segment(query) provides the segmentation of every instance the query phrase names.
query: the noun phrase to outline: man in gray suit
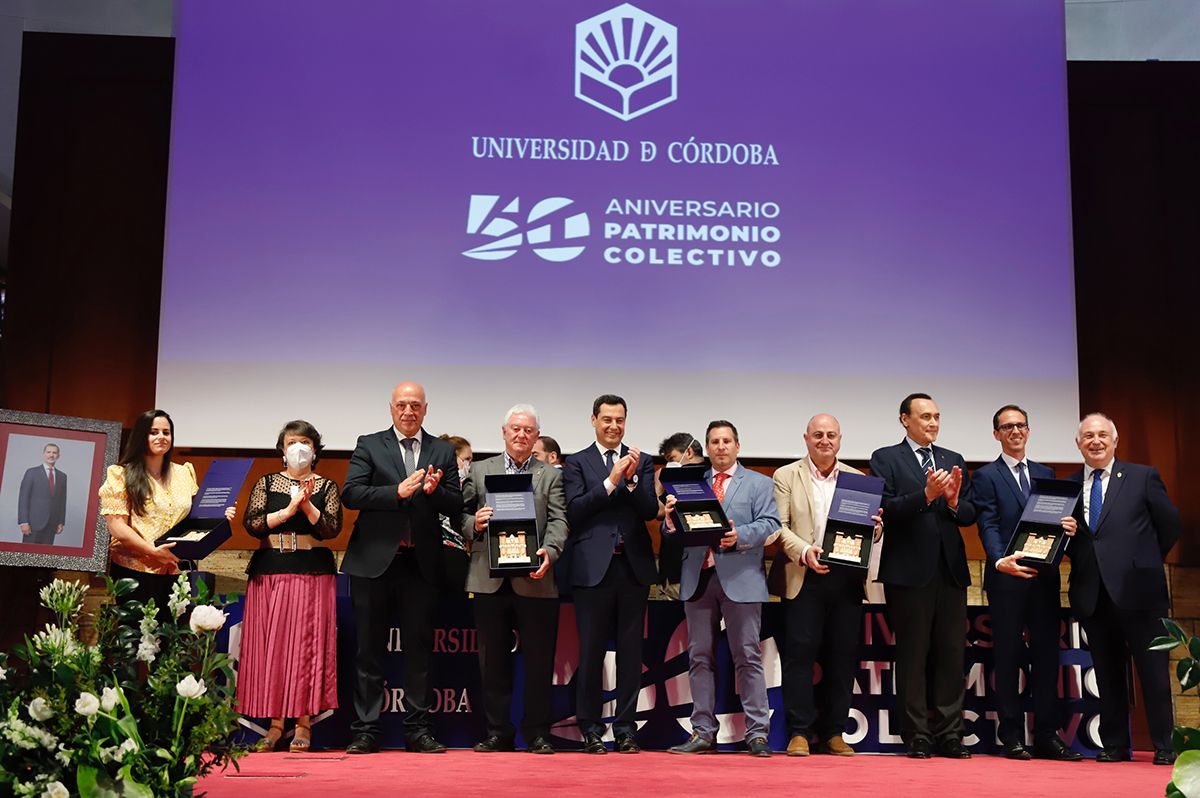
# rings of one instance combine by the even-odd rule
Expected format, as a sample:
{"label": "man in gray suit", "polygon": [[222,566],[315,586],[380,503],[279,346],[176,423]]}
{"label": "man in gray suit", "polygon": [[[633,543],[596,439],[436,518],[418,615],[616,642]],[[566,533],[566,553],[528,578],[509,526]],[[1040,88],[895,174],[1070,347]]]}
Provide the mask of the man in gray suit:
{"label": "man in gray suit", "polygon": [[[464,505],[462,528],[465,540],[474,540],[465,590],[474,594],[484,712],[488,736],[473,747],[476,752],[513,751],[515,732],[510,716],[513,680],[512,632],[517,630],[525,663],[523,735],[531,753],[548,754],[556,753],[549,739],[551,719],[550,697],[558,626],[559,602],[553,577],[545,578],[562,551],[568,534],[562,471],[535,458],[532,451],[540,430],[536,408],[520,403],[507,411],[502,428],[505,451],[500,455],[475,464],[463,485]],[[536,554],[542,559],[539,568],[527,577],[491,578],[486,533],[494,509],[486,504],[486,477],[490,475],[531,473],[537,524],[545,537]]]}
{"label": "man in gray suit", "polygon": [[18,504],[18,524],[22,534],[22,542],[32,544],[54,544],[56,534],[61,534],[65,523],[67,487],[67,476],[56,468],[61,448],[55,443],[47,443],[43,448],[43,463],[27,470],[23,476],[19,491]]}
{"label": "man in gray suit", "polygon": [[[719,550],[703,546],[685,546],[682,563],[681,590],[688,625],[689,679],[693,699],[692,734],[687,741],[670,749],[671,754],[715,754],[718,725],[715,713],[715,651],[720,622],[724,618],[745,720],[746,740],[750,755],[767,757],[771,754],[767,739],[770,718],[760,645],[761,603],[769,600],[764,569],[764,543],[781,528],[771,478],[743,467],[737,461],[740,445],[736,427],[727,420],[711,421],[706,431],[706,446],[712,467],[705,473],[733,528],[721,538]],[[669,495],[665,508],[668,514],[665,532],[675,534],[670,517],[676,498]]]}

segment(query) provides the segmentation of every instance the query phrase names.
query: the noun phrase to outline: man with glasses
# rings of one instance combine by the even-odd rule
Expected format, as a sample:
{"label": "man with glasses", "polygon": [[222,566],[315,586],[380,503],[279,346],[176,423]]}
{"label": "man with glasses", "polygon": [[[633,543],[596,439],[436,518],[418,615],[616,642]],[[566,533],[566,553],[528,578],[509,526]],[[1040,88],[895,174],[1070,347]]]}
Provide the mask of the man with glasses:
{"label": "man with glasses", "polygon": [[[993,434],[1003,449],[999,457],[973,473],[973,499],[978,511],[978,532],[987,557],[983,579],[992,619],[996,707],[999,718],[999,736],[1005,757],[1016,760],[1045,759],[1076,761],[1083,757],[1065,745],[1057,733],[1062,719],[1058,693],[1059,656],[1060,580],[1057,568],[1039,574],[1037,569],[1017,564],[1018,554],[1005,557],[1006,547],[1019,522],[1036,479],[1054,479],[1054,470],[1026,458],[1026,447],[1030,434],[1027,412],[1012,403],[999,409],[993,416]],[[1019,671],[1024,645],[1023,627],[1029,627],[1030,682],[1034,709],[1033,753],[1025,747],[1025,718],[1019,695]],[[1061,518],[1066,535],[1073,535],[1077,526],[1074,517]]]}

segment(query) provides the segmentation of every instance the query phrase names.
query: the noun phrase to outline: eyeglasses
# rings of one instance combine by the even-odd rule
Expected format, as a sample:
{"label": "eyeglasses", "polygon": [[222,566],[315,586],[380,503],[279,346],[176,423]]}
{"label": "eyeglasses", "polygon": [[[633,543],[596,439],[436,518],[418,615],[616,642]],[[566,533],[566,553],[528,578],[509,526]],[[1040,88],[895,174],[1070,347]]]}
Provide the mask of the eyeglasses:
{"label": "eyeglasses", "polygon": [[1015,430],[1024,431],[1029,429],[1029,425],[1026,423],[1006,423],[998,426],[999,431],[1007,433]]}

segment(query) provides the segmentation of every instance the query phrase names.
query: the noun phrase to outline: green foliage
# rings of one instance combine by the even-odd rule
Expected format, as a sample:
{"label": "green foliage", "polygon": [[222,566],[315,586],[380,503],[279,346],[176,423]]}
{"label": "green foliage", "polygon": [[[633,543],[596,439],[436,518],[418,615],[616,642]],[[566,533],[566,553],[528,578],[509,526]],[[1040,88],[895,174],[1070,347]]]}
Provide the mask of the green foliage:
{"label": "green foliage", "polygon": [[[134,580],[109,581],[109,592],[117,601],[102,606],[94,620],[97,638],[93,646],[79,641],[78,624],[85,589],[57,580],[40,593],[43,603],[54,612],[57,620],[13,651],[22,668],[8,668],[7,655],[0,651],[0,794],[39,795],[47,791],[93,798],[191,795],[193,784],[209,772],[225,767],[245,752],[230,744],[236,728],[232,663],[228,655],[215,651],[215,628],[223,624],[222,601],[211,600],[205,586],[194,597],[181,576],[159,624],[154,604],[120,600],[136,587]],[[207,628],[191,628],[188,615],[194,601],[209,620]],[[205,687],[197,694],[179,686],[187,678]]]}
{"label": "green foliage", "polygon": [[[1173,747],[1177,756],[1171,779],[1166,788],[1167,798],[1200,798],[1200,730],[1183,726],[1176,726],[1173,731]],[[1184,651],[1176,666],[1176,675],[1182,691],[1196,688],[1200,683],[1200,638],[1191,637],[1173,620],[1166,618],[1161,620],[1168,635],[1151,640],[1150,649],[1168,651],[1182,646]]]}

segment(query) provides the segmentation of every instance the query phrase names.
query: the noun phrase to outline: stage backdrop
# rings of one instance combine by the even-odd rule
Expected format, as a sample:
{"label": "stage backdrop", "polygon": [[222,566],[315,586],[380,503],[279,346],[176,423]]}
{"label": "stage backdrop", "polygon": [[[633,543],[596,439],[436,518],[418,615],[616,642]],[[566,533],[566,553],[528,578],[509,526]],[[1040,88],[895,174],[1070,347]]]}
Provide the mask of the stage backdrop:
{"label": "stage backdrop", "polygon": [[921,389],[941,400],[948,444],[975,461],[994,457],[989,418],[999,404],[1018,400],[1036,421],[1041,460],[1071,461],[1078,400],[1067,147],[1063,6],[1055,2],[845,0],[587,0],[291,2],[287,0],[182,0],[179,10],[157,389],[157,404],[172,408],[186,446],[245,447],[290,416],[313,420],[334,448],[350,449],[357,434],[386,424],[384,409],[393,382],[416,378],[429,388],[432,425],[478,441],[495,440],[504,409],[520,400],[539,404],[544,428],[571,450],[589,443],[586,421],[595,395],[616,391],[630,400],[630,439],[646,449],[666,434],[728,416],[741,426],[746,456],[783,457],[801,450],[802,421],[816,411],[836,412],[848,432],[843,454],[853,460],[901,437],[895,420],[900,397]]}
{"label": "stage backdrop", "polygon": [[[638,705],[639,742],[646,748],[663,749],[686,740],[690,732],[691,695],[687,673],[687,630],[681,602],[651,601],[647,607],[642,684]],[[445,598],[438,615],[432,671],[434,724],[437,737],[451,747],[469,748],[485,736],[475,631],[470,600],[465,595]],[[865,611],[850,723],[844,738],[860,752],[903,752],[893,686],[893,637],[882,606],[871,605]],[[1080,627],[1064,610],[1060,646],[1060,691],[1064,698],[1062,724],[1072,749],[1091,755],[1098,749],[1099,702],[1095,678]],[[970,607],[965,635],[966,661],[965,744],[975,752],[990,753],[998,750],[996,714],[992,708],[993,687],[990,616],[985,608]],[[355,643],[353,613],[346,577],[338,576],[338,709],[314,719],[313,740],[317,747],[343,748],[350,740]],[[574,716],[578,646],[573,604],[564,600],[560,611],[553,694],[555,744],[565,749],[579,748],[581,739]],[[762,644],[771,711],[769,742],[774,750],[783,750],[789,741],[783,715],[777,635],[782,633],[782,604],[764,604]],[[744,725],[729,651],[723,635],[718,650],[717,714],[721,725],[718,742],[731,749],[744,740]],[[402,661],[397,628],[391,629],[382,746],[403,748]],[[241,640],[242,601],[232,604],[222,643],[236,654]],[[615,690],[615,653],[608,651],[604,678],[606,719],[611,720]],[[523,668],[518,655],[513,696],[513,717],[518,729],[522,711]],[[242,719],[247,742],[264,734],[270,719]],[[1021,684],[1027,713],[1033,710],[1023,674]],[[526,743],[518,733],[518,746]]]}

